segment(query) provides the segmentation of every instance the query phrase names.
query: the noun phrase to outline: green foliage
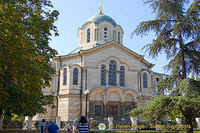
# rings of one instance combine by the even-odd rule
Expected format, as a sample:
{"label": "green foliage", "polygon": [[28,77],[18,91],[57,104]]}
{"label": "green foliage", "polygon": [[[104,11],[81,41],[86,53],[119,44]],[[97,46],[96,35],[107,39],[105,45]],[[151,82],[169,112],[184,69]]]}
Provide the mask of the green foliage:
{"label": "green foliage", "polygon": [[182,80],[181,80],[177,86],[178,90],[179,88],[181,93],[182,92],[185,94],[183,95],[189,97],[193,98],[191,97],[196,97],[200,96],[200,81],[194,80],[195,79],[186,78]]}
{"label": "green foliage", "polygon": [[[160,53],[164,52],[166,56],[170,61],[166,66],[166,70],[170,71],[171,73],[167,78],[160,81],[155,85],[153,87],[159,90],[167,91],[169,95],[167,96],[160,96],[154,97],[152,101],[144,106],[144,108],[138,108],[131,111],[130,114],[133,116],[139,116],[145,120],[149,120],[154,123],[161,121],[166,114],[172,119],[176,117],[180,117],[188,124],[192,126],[192,121],[194,121],[194,118],[200,115],[200,84],[199,80],[200,68],[200,6],[200,0],[194,0],[191,4],[187,10],[184,6],[190,2],[187,0],[146,0],[146,3],[149,4],[156,16],[156,20],[145,21],[141,22],[133,32],[131,36],[136,35],[146,35],[150,31],[154,31],[156,35],[156,39],[153,40],[152,43],[146,45],[143,49],[149,52],[149,56],[156,58]],[[192,78],[187,78],[187,75],[192,75]],[[190,132],[193,132],[191,127]]]}
{"label": "green foliage", "polygon": [[150,44],[146,45],[143,49],[149,52],[149,56],[154,58],[158,56],[161,52],[165,52],[166,56],[170,61],[166,67],[166,69],[172,72],[171,76],[177,80],[181,78],[186,78],[186,73],[190,74],[190,73],[194,74],[199,75],[200,61],[200,17],[199,19],[200,13],[200,0],[194,0],[187,10],[185,11],[184,5],[188,3],[188,0],[147,0],[146,3],[150,4],[153,10],[157,15],[155,20],[145,21],[141,22],[134,31],[131,36],[136,35],[142,35],[140,36],[146,35],[150,31],[154,31],[157,36],[155,40]]}
{"label": "green foliage", "polygon": [[0,69],[0,113],[3,113],[7,115],[16,114],[20,116],[25,115],[33,116],[37,113],[44,113],[45,109],[42,107],[46,105],[52,104],[53,98],[54,97],[42,95],[42,90],[45,86],[49,85],[49,81],[51,80],[51,75],[55,72],[51,66],[50,60],[58,53],[48,45],[51,36],[52,30],[58,36],[57,29],[54,23],[58,18],[56,17],[59,15],[58,11],[54,10],[53,11],[49,10],[53,7],[49,0],[1,0],[0,3]]}
{"label": "green foliage", "polygon": [[23,120],[24,122],[25,116],[21,116],[14,114],[9,115],[11,116],[6,115],[8,116],[5,116],[4,120],[9,120],[22,122]]}
{"label": "green foliage", "polygon": [[191,125],[195,120],[196,117],[200,117],[200,81],[199,81],[192,79],[187,78],[183,80],[177,85],[180,90],[179,93],[181,95],[175,96],[165,96],[161,95],[153,97],[151,102],[148,103],[138,107],[134,109],[130,112],[130,116],[137,117],[139,116],[142,120],[149,121],[153,124],[162,123],[164,117],[167,115],[170,120],[173,120],[178,117],[182,119],[182,123]]}

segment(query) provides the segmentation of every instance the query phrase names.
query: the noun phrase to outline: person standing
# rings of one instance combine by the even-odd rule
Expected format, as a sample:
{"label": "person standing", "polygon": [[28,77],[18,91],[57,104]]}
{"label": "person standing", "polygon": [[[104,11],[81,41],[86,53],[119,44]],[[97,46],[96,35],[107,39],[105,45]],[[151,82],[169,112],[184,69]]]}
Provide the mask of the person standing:
{"label": "person standing", "polygon": [[78,120],[76,118],[75,121],[73,123],[73,130],[76,130],[78,125]]}
{"label": "person standing", "polygon": [[46,126],[45,119],[43,119],[39,124],[38,126],[40,130],[40,133],[46,133]]}
{"label": "person standing", "polygon": [[67,125],[67,133],[71,133],[71,122],[69,121]]}
{"label": "person standing", "polygon": [[83,116],[82,116],[79,122],[78,128],[79,132],[80,133],[89,133],[89,125],[86,118]]}
{"label": "person standing", "polygon": [[51,123],[48,127],[48,132],[51,133],[57,133],[57,130],[59,130],[59,128],[54,122],[54,120],[51,120]]}

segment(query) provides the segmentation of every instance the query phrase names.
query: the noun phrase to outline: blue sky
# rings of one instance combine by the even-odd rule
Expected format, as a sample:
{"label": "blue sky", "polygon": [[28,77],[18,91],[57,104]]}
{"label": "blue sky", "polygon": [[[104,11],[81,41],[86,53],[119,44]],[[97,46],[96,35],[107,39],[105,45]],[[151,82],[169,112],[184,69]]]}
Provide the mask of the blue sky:
{"label": "blue sky", "polygon": [[52,0],[53,6],[54,4],[54,9],[58,10],[60,13],[58,21],[54,24],[58,27],[59,35],[58,37],[52,37],[52,41],[50,42],[50,46],[58,51],[59,55],[65,55],[69,53],[78,47],[78,36],[77,38],[78,28],[80,27],[91,17],[99,13],[99,6],[102,1],[102,8],[103,14],[107,15],[114,19],[117,24],[121,25],[124,31],[124,35],[123,44],[128,48],[141,55],[145,55],[145,59],[151,63],[155,64],[153,71],[158,72],[165,73],[163,67],[168,63],[164,55],[159,55],[158,59],[153,59],[147,56],[149,54],[144,52],[146,51],[142,51],[142,47],[146,44],[149,44],[155,37],[153,32],[149,33],[149,35],[141,38],[140,36],[134,36],[131,40],[130,36],[131,32],[136,28],[138,24],[142,21],[154,19],[154,15],[149,5],[144,4],[143,0]]}

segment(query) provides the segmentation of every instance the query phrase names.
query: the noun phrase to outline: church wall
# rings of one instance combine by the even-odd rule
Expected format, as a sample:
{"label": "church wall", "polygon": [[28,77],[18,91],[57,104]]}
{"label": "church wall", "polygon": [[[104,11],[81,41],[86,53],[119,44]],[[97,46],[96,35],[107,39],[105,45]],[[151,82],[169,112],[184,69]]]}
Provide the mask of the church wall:
{"label": "church wall", "polygon": [[[80,87],[81,75],[81,69],[80,67],[81,63],[81,59],[79,58],[75,58],[77,59],[63,61],[62,64],[63,67],[62,67],[60,75],[60,94],[64,95],[65,94],[73,93],[77,94],[78,93],[79,95],[80,91]],[[73,70],[75,67],[78,68],[78,85],[73,85]],[[67,84],[65,85],[63,85],[63,79],[64,75],[63,74],[64,68],[67,68]]]}
{"label": "church wall", "polygon": [[[92,85],[89,84],[89,81],[88,83],[88,87],[92,88],[93,87],[97,87],[95,86],[100,85],[101,71],[101,64],[105,64],[106,66],[107,72],[109,69],[109,61],[113,59],[114,60],[117,62],[117,76],[118,74],[117,80],[117,84],[119,84],[119,74],[120,66],[126,66],[125,69],[125,87],[123,88],[134,88],[137,92],[138,88],[138,72],[140,69],[139,61],[138,61],[132,57],[124,53],[117,49],[112,47],[91,55],[85,57],[84,60],[84,66],[87,67],[92,67],[95,69],[89,70],[88,71],[88,80],[91,81]],[[108,80],[107,83],[108,85]]]}
{"label": "church wall", "polygon": [[96,69],[90,69],[86,70],[89,72],[87,72],[88,74],[87,78],[88,76],[87,81],[87,88],[90,89],[91,92],[91,89],[95,88],[100,86],[101,82],[100,78],[101,76],[100,70]]}
{"label": "church wall", "polygon": [[49,90],[51,87],[52,92],[51,92],[53,96],[56,96],[57,94],[56,89],[57,91],[57,76],[58,75],[54,74],[52,80],[52,86],[49,87]]}
{"label": "church wall", "polygon": [[61,118],[61,121],[67,121],[70,111],[69,110],[69,97],[65,98],[59,98],[58,107],[58,116],[62,117]]}
{"label": "church wall", "polygon": [[69,108],[68,112],[69,110],[68,121],[74,121],[76,119],[80,119],[80,95],[71,95],[69,99],[69,106],[70,104]]}
{"label": "church wall", "polygon": [[133,88],[136,92],[138,89],[138,78],[137,74],[138,76],[137,72],[133,72],[127,71],[129,72],[125,73],[125,87],[129,88]]}
{"label": "church wall", "polygon": [[[108,64],[110,60],[108,60],[112,58],[112,57],[119,61],[121,63],[127,64],[129,70],[139,70],[140,64],[139,64],[140,62],[125,53],[124,53],[116,48],[112,47],[110,48],[105,49],[102,51],[100,51],[94,54],[87,56],[85,56],[84,62],[84,66],[91,67],[97,67],[98,63],[102,62],[106,62]],[[116,65],[119,66],[119,64]]]}
{"label": "church wall", "polygon": [[52,113],[52,109],[51,106],[45,106],[44,108],[46,109],[46,113],[44,114],[36,114],[33,118],[33,120],[40,120],[44,119],[49,120],[53,118],[51,117],[53,117],[51,113]]}
{"label": "church wall", "polygon": [[[82,49],[87,49],[92,48],[95,40],[94,41],[95,36],[94,38],[95,33],[94,35],[95,29],[95,24],[93,23],[87,23],[81,28],[80,29],[78,34],[79,38],[79,48]],[[87,42],[87,30],[90,29],[90,42]]]}

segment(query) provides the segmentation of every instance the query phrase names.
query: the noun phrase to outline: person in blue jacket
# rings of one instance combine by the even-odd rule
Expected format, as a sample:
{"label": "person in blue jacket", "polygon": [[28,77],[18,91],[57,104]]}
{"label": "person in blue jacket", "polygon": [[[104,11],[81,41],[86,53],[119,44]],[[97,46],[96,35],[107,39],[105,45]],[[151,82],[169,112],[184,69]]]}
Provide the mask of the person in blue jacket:
{"label": "person in blue jacket", "polygon": [[51,123],[48,127],[48,132],[51,133],[57,133],[57,130],[59,130],[59,128],[54,122],[54,120],[51,120]]}

